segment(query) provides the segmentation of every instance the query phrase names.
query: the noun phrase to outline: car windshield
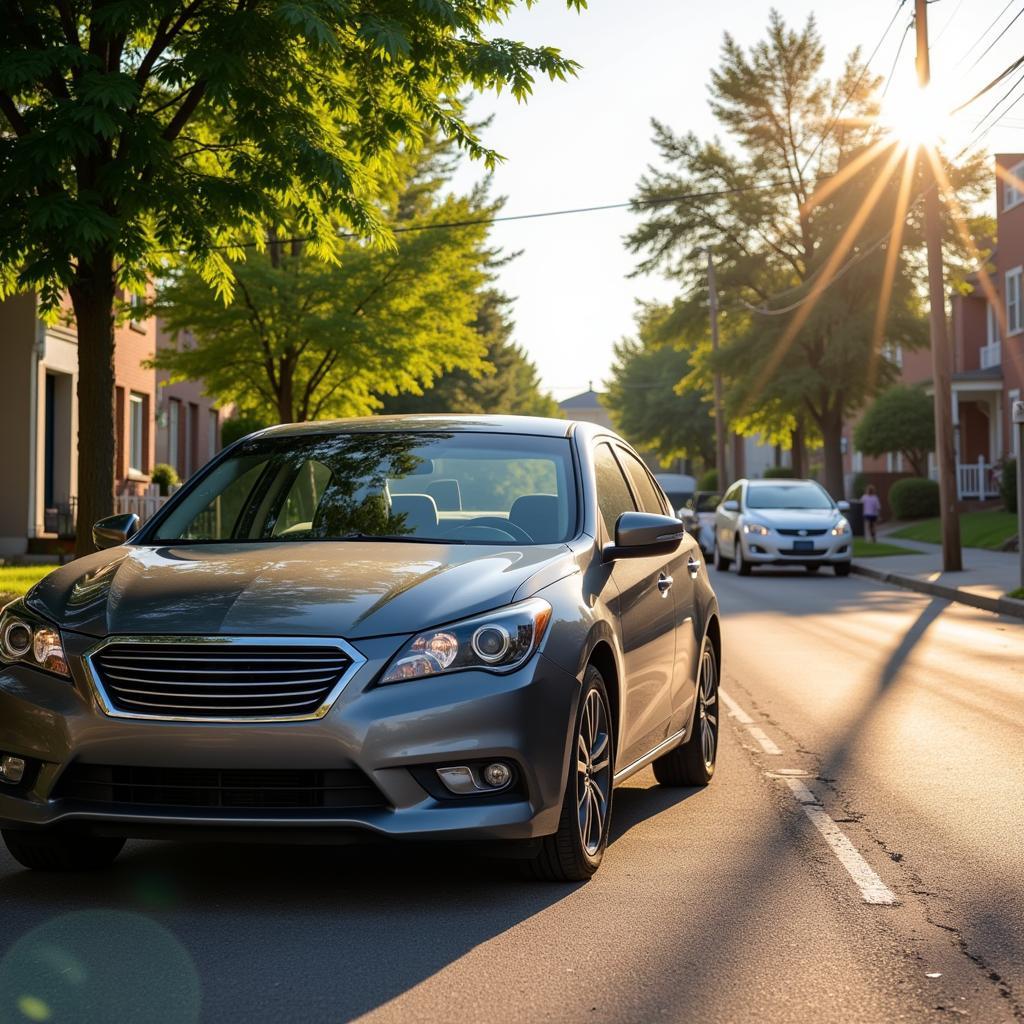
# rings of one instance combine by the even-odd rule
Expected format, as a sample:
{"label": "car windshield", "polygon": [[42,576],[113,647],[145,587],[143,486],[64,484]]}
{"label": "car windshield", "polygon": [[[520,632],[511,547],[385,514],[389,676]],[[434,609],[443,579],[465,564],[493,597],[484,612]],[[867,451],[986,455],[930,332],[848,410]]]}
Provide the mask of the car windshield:
{"label": "car windshield", "polygon": [[748,487],[746,502],[748,508],[757,509],[829,509],[834,506],[827,493],[818,484],[807,482],[788,484],[753,484]]}
{"label": "car windshield", "polygon": [[704,512],[713,512],[717,507],[721,500],[721,495],[716,493],[704,493],[698,495],[695,500],[694,509],[697,513]]}
{"label": "car windshield", "polygon": [[561,438],[462,432],[431,433],[393,432],[254,437],[245,441],[186,490],[139,540],[146,542],[208,543],[370,539],[497,544],[535,544],[563,542],[573,534],[576,519],[575,490],[569,440]]}

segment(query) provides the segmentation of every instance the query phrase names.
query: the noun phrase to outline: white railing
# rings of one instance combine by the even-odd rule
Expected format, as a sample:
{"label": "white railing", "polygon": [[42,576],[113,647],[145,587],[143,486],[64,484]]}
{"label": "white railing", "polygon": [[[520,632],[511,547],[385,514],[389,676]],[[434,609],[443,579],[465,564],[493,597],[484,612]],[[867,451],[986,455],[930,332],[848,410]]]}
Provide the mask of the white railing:
{"label": "white railing", "polygon": [[160,495],[158,486],[152,483],[143,495],[117,495],[115,501],[115,510],[117,514],[133,513],[139,516],[142,525],[157,512],[168,499],[168,497]]}
{"label": "white railing", "polygon": [[1001,365],[1001,341],[993,341],[980,348],[980,369],[989,369]]}
{"label": "white railing", "polygon": [[957,491],[958,499],[971,498],[985,499],[998,496],[999,490],[996,481],[996,467],[991,463],[986,463],[984,457],[980,457],[977,463],[957,463]]}

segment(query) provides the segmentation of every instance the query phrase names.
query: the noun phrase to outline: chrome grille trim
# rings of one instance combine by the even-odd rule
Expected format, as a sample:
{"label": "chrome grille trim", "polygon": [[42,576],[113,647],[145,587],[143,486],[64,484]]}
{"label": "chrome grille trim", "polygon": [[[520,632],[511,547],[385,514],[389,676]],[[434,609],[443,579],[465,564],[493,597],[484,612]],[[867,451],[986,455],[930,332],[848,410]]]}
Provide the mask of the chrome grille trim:
{"label": "chrome grille trim", "polygon": [[[295,722],[320,719],[327,714],[349,681],[367,661],[348,641],[334,637],[114,635],[100,641],[87,651],[82,660],[99,707],[108,716],[118,718],[215,723]],[[242,667],[252,661],[253,654],[232,656],[224,652],[232,648],[279,648],[256,667]],[[203,663],[205,656],[195,649],[208,644],[212,657],[206,661],[220,666],[238,663],[238,669],[220,667],[208,669],[175,668],[171,665]],[[281,647],[294,648],[305,668],[276,667],[295,663],[278,651]],[[109,664],[98,656],[114,645],[132,647],[131,654],[111,651],[109,660],[129,664]],[[217,677],[210,682],[213,689],[232,688],[230,692],[204,692],[196,675]],[[182,645],[181,657],[153,650],[155,645]],[[338,665],[343,659],[346,665],[339,672],[326,671],[330,664]],[[170,702],[201,697],[203,703],[183,704]],[[245,674],[245,681],[232,681],[227,677]],[[324,653],[324,647],[338,651],[338,657]],[[131,683],[150,686],[139,692]],[[322,688],[335,680],[324,697]],[[159,697],[172,698],[161,707]],[[269,708],[263,701],[274,701]]]}

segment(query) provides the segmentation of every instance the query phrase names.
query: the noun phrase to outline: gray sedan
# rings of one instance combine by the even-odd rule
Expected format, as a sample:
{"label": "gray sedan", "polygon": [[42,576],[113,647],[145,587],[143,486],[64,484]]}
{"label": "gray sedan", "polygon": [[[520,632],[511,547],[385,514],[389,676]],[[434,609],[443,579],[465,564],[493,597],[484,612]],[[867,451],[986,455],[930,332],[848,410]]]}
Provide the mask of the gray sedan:
{"label": "gray sedan", "polygon": [[714,773],[718,742],[721,639],[717,604],[696,541],[684,533],[661,490],[634,451],[614,434],[589,424],[511,417],[384,417],[273,428],[242,439],[200,472],[141,531],[134,516],[112,517],[93,528],[100,551],[54,571],[0,616],[0,828],[12,856],[31,869],[79,869],[109,864],[129,837],[348,840],[359,838],[467,840],[524,858],[541,878],[580,881],[596,871],[608,841],[614,787],[650,763],[665,786],[706,785]]}

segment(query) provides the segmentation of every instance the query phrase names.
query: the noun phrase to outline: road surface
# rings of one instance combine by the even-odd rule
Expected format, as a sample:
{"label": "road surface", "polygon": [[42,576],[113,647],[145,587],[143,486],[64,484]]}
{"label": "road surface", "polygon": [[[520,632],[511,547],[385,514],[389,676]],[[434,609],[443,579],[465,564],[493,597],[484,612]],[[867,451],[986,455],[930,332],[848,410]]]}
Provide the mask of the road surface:
{"label": "road surface", "polygon": [[438,851],[428,857],[376,850],[131,843],[113,870],[97,876],[33,876],[0,852],[0,1021],[375,1021],[735,1022],[1023,1021],[1024,1011],[1024,627],[1009,620],[859,579],[767,573],[746,578],[716,574],[725,631],[724,687],[734,713],[724,719],[719,774],[706,790],[663,791],[645,771],[616,793],[614,837],[599,875],[586,885],[561,886],[519,881],[508,866]]}

